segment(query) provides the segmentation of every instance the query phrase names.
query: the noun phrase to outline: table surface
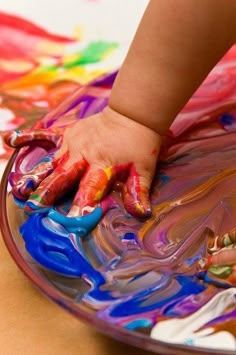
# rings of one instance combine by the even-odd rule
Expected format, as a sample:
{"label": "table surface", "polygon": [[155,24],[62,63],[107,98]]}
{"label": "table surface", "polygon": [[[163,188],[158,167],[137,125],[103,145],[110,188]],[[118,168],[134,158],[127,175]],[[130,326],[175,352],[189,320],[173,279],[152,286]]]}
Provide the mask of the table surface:
{"label": "table surface", "polygon": [[120,354],[139,355],[151,355],[152,353],[131,347],[116,341],[100,334],[93,328],[78,320],[50,301],[46,298],[28,281],[15,264],[11,258],[5,246],[1,236],[0,237],[0,343],[0,355],[16,355],[20,354],[29,355],[76,355],[80,354],[85,355],[116,355]]}

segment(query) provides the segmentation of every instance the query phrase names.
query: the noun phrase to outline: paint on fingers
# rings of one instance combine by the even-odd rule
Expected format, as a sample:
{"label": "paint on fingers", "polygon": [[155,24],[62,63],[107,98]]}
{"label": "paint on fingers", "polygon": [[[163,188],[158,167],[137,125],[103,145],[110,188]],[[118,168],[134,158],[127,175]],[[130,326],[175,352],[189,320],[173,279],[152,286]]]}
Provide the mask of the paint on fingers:
{"label": "paint on fingers", "polygon": [[81,160],[74,164],[69,167],[65,165],[69,162],[65,161],[56,168],[53,173],[44,180],[43,181],[35,192],[33,192],[28,200],[25,205],[25,211],[28,213],[38,212],[40,209],[44,210],[52,206],[59,199],[72,190],[76,187],[87,166],[87,162],[85,160]]}
{"label": "paint on fingers", "polygon": [[139,218],[147,218],[151,216],[151,206],[149,196],[149,191],[148,187],[143,185],[141,182],[141,178],[139,174],[134,166],[130,170],[130,174],[127,180],[126,184],[124,184],[122,193],[124,202],[124,206],[127,211],[132,215]]}
{"label": "paint on fingers", "polygon": [[82,180],[77,193],[74,199],[74,201],[68,215],[72,217],[83,215],[87,214],[92,212],[96,206],[98,202],[100,202],[103,198],[109,191],[116,178],[116,168],[111,166],[103,169],[90,169],[87,173]]}
{"label": "paint on fingers", "polygon": [[48,155],[40,160],[27,174],[22,174],[20,178],[13,184],[12,192],[13,194],[17,199],[25,201],[33,192],[40,184],[43,180],[51,174],[56,167],[57,165],[57,161],[55,160],[53,155]]}

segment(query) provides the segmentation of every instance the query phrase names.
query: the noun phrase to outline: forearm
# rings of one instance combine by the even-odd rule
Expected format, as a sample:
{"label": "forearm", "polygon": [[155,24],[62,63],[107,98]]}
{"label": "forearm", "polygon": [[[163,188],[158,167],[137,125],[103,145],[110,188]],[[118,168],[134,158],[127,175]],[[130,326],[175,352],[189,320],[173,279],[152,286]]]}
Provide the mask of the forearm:
{"label": "forearm", "polygon": [[109,104],[112,109],[149,127],[162,134],[167,130],[176,116],[213,67],[236,40],[236,0],[151,0],[142,19],[125,61],[114,84]]}

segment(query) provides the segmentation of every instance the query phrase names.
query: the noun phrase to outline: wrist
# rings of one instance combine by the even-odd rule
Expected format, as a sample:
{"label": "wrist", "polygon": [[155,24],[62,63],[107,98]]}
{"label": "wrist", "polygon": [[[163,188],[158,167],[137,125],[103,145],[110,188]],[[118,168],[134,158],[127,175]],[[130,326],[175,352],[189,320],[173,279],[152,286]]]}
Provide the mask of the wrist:
{"label": "wrist", "polygon": [[134,133],[138,131],[149,131],[151,135],[155,136],[158,141],[161,142],[161,134],[160,134],[155,130],[154,130],[144,123],[140,122],[134,118],[126,115],[121,112],[120,112],[109,105],[103,110],[102,114],[103,118],[106,122],[106,124],[110,124],[109,123],[113,125],[115,130],[118,126],[126,127]]}
{"label": "wrist", "polygon": [[[141,71],[137,63],[127,74],[126,65],[123,65],[118,74],[113,86],[109,101],[109,107],[115,111],[151,129],[161,136],[165,134],[169,128],[177,114],[176,105],[170,105],[170,102],[174,102],[174,97],[168,88],[168,84],[162,85],[159,80],[157,83],[150,79],[150,70],[148,75],[142,75],[138,76],[137,73]],[[165,71],[168,72],[168,64],[167,67],[165,65]],[[167,75],[165,75],[166,80],[167,82]],[[161,70],[164,70],[163,65]],[[155,76],[152,69],[153,76]]]}

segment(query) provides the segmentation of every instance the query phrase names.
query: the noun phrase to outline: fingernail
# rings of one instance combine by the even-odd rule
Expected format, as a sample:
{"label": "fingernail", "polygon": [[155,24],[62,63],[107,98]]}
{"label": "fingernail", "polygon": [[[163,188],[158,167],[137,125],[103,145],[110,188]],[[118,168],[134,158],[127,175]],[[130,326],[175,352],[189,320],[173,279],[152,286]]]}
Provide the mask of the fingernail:
{"label": "fingernail", "polygon": [[126,210],[132,215],[137,218],[142,218],[140,219],[146,218],[144,219],[151,217],[152,211],[150,205],[145,205],[137,201],[134,204],[132,200],[131,203],[127,204],[126,205]]}
{"label": "fingernail", "polygon": [[139,218],[149,218],[151,216],[152,212],[150,206],[147,207],[140,203],[136,203],[135,206],[136,213]]}

